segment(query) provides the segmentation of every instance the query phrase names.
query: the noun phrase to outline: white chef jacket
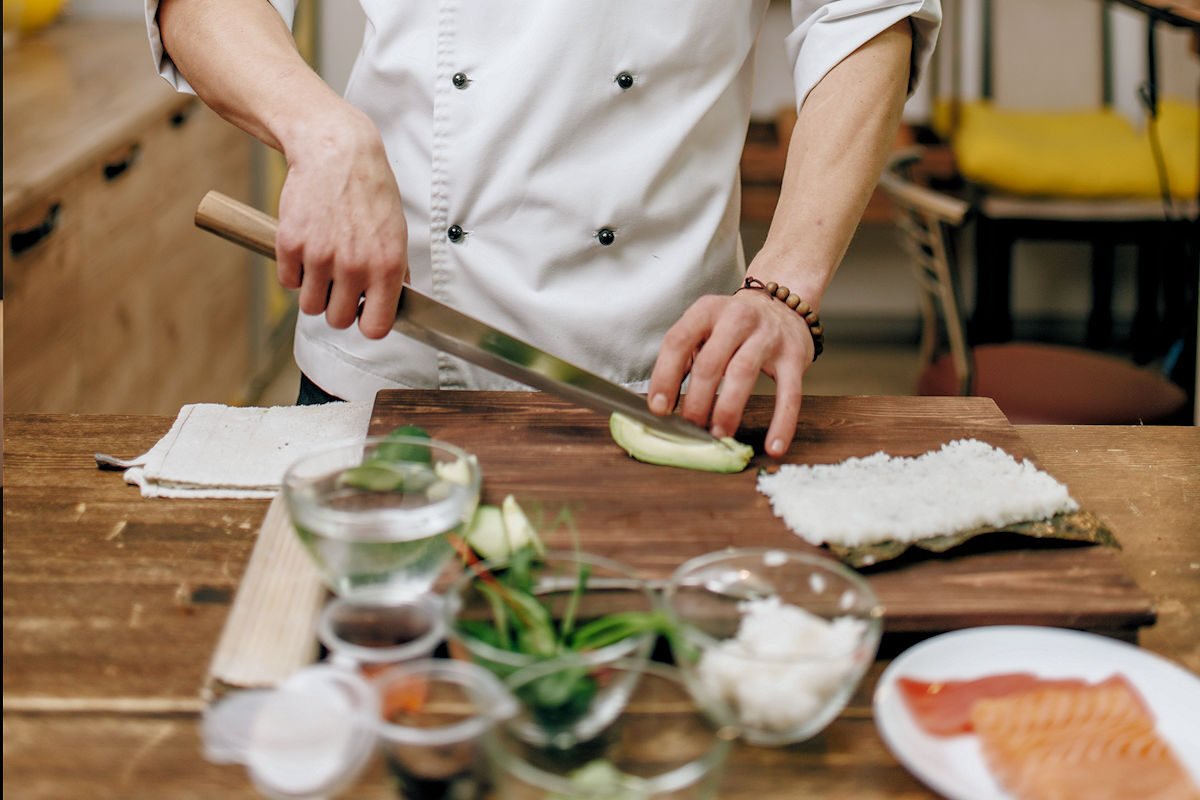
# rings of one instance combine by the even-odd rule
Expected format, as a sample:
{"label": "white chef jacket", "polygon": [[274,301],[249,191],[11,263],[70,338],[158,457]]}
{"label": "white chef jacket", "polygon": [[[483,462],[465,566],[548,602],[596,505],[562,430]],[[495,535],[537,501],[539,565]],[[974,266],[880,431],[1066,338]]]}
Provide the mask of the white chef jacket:
{"label": "white chef jacket", "polygon": [[[368,22],[345,97],[378,124],[408,220],[410,283],[447,304],[616,382],[643,389],[666,331],[702,294],[728,294],[746,271],[739,233],[739,162],[749,118],[756,40],[769,0],[591,0],[567,3],[550,0],[361,0]],[[371,341],[354,328],[338,331],[318,316],[300,315],[295,338],[295,361],[319,387],[348,400],[372,399],[379,388],[518,388],[512,382],[393,333]],[[840,60],[900,19],[912,17],[915,29],[912,85],[929,60],[941,18],[940,0],[791,0],[794,29],[786,39],[799,107],[813,86]],[[190,90],[161,46],[156,20],[158,0],[147,0],[147,22],[160,73],[182,91]],[[269,0],[290,25],[296,0]]]}

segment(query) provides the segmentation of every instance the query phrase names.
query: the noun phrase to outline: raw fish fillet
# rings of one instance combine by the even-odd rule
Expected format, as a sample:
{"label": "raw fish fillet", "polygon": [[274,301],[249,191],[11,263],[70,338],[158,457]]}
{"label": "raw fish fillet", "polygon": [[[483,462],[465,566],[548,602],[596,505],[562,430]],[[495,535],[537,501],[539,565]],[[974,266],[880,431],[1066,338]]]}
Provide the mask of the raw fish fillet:
{"label": "raw fish fillet", "polygon": [[971,732],[970,714],[974,704],[980,700],[1005,696],[1038,688],[1084,686],[1086,682],[1079,679],[1042,679],[1030,673],[1005,673],[969,680],[923,681],[905,677],[897,678],[897,687],[904,702],[914,719],[925,732],[937,736],[950,736]]}
{"label": "raw fish fillet", "polygon": [[1154,720],[1138,693],[1122,676],[1116,676],[1098,684],[1073,687],[1053,686],[976,702],[970,713],[971,724],[980,739],[985,759],[993,774],[1007,790],[1023,800],[1071,800],[1082,797],[1091,800],[1138,798],[1142,800],[1200,800],[1200,791],[1156,731]]}

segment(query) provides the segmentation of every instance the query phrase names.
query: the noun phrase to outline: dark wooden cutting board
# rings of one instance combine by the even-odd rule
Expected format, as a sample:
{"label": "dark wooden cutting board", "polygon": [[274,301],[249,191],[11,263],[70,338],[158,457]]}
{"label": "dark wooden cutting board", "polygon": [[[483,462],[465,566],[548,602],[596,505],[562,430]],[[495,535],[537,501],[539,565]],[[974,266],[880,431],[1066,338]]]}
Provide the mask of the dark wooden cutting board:
{"label": "dark wooden cutting board", "polygon": [[[477,455],[484,474],[484,501],[498,503],[511,492],[527,510],[541,508],[550,516],[569,505],[584,549],[629,563],[648,577],[665,578],[687,558],[727,547],[768,546],[823,553],[787,529],[755,487],[757,470],[776,463],[760,454],[774,398],[752,397],[738,436],[759,453],[745,472],[725,476],[635,462],[610,439],[606,417],[541,393],[397,390],[377,394],[370,432],[384,434],[399,424],[414,424]],[[1030,541],[1026,547],[953,553],[876,568],[867,576],[886,607],[888,632],[925,633],[988,624],[1038,624],[1096,630],[1128,636],[1154,621],[1153,602],[1126,575],[1113,549],[1096,546],[1048,546]],[[957,438],[979,438],[1019,458],[1035,460],[1018,433],[989,398],[845,397],[805,397],[798,432],[784,463],[832,463],[881,451],[900,456],[918,455]],[[565,532],[549,536],[550,546],[567,547]]]}

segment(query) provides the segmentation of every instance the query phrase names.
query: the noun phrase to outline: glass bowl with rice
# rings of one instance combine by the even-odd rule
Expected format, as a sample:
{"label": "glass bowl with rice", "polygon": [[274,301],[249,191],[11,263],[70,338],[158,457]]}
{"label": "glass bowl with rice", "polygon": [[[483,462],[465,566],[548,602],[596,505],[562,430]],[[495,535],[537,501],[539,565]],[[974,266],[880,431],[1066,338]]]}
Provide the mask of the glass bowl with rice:
{"label": "glass bowl with rice", "polygon": [[881,633],[883,609],[864,578],[828,558],[793,551],[748,548],[726,550],[698,557],[679,566],[663,590],[665,611],[677,629],[672,641],[673,656],[699,703],[704,706],[732,708],[744,739],[754,745],[779,746],[803,741],[819,733],[842,711],[875,656]]}

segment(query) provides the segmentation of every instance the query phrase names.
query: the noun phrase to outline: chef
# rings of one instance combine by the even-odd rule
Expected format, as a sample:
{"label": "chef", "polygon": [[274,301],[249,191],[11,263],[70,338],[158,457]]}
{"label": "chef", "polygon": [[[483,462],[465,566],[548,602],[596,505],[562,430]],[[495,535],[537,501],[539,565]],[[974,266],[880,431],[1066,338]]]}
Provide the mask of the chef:
{"label": "chef", "polygon": [[516,389],[509,381],[389,331],[404,282],[483,321],[646,395],[653,413],[679,412],[718,436],[733,435],[760,373],[774,379],[776,399],[765,447],[771,456],[783,455],[795,433],[804,375],[823,345],[820,302],[854,232],[895,135],[904,102],[929,57],[941,19],[940,0],[791,0],[793,28],[787,38],[799,111],[778,207],[764,246],[747,268],[739,235],[739,161],[749,120],[755,45],[770,0],[585,0],[361,0],[367,19],[362,47],[343,99],[303,62],[289,33],[296,0],[146,0],[151,42],[162,76],[286,156],[288,171],[279,202],[278,277],[283,286],[300,291],[294,355],[302,373],[301,402],[372,398],[380,388]]}

